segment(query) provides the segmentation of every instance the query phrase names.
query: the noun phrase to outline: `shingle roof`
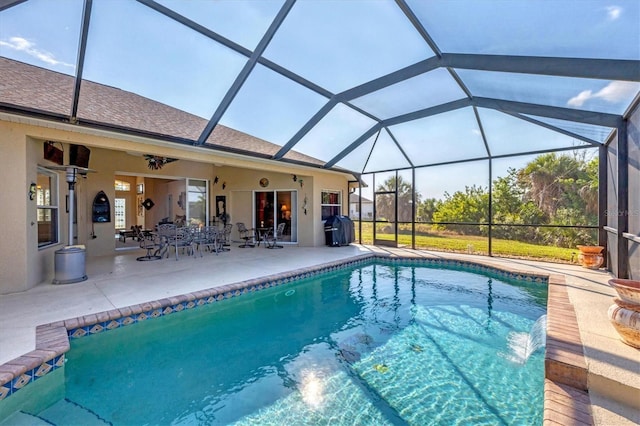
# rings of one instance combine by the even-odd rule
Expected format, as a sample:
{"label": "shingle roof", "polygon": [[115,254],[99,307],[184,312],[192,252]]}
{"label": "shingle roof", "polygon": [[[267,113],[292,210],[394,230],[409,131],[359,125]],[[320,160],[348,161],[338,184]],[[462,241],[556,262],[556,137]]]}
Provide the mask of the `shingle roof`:
{"label": "shingle roof", "polygon": [[[197,141],[208,121],[205,119],[131,92],[85,80],[82,80],[78,105],[78,118],[80,122],[104,123],[122,128],[152,133],[157,135]],[[74,81],[74,77],[24,63],[0,57],[0,103],[14,105],[46,112],[51,112],[68,116],[71,109]],[[277,153],[280,146],[238,131],[222,125],[218,124],[207,140],[206,145],[264,156],[271,156]],[[290,152],[286,158],[321,166],[324,162],[297,152]]]}
{"label": "shingle roof", "polygon": [[371,203],[373,202],[365,197],[359,197],[358,194],[353,193],[349,195],[349,202],[352,203],[358,203],[360,198],[362,201],[362,203]]}

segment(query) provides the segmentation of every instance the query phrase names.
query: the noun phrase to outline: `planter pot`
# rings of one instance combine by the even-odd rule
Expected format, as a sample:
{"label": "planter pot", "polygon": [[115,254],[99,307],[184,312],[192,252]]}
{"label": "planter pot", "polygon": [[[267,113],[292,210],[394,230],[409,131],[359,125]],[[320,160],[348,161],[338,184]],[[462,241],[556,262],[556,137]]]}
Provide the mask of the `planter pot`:
{"label": "planter pot", "polygon": [[626,308],[631,306],[623,302],[619,304],[616,298],[616,304],[610,306],[608,310],[608,316],[614,327],[624,342],[632,347],[640,349],[640,312],[632,309]]}
{"label": "planter pot", "polygon": [[578,245],[577,247],[580,251],[578,259],[582,266],[589,269],[599,269],[602,265],[604,261],[604,258],[602,254],[604,247],[600,246],[588,246]]}
{"label": "planter pot", "polygon": [[614,299],[615,304],[610,307],[608,311],[608,316],[614,327],[624,342],[636,348],[640,348],[640,281],[636,280],[622,279],[612,279],[607,283],[617,291],[619,298]]}
{"label": "planter pot", "polygon": [[620,279],[612,279],[608,281],[610,286],[614,288],[618,295],[620,299],[628,304],[637,305],[640,312],[640,280]]}

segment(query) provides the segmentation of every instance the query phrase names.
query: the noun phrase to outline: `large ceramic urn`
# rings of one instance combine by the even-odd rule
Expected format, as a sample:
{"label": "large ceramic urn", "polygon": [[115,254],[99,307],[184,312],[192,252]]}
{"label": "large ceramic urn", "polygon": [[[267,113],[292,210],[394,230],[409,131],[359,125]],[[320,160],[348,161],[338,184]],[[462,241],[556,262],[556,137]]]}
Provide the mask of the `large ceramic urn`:
{"label": "large ceramic urn", "polygon": [[604,248],[603,246],[592,246],[578,245],[577,247],[580,252],[578,256],[578,260],[583,267],[590,269],[598,269],[602,266],[604,259],[602,252]]}
{"label": "large ceramic urn", "polygon": [[619,297],[614,299],[615,304],[611,305],[608,311],[608,316],[617,332],[625,343],[636,348],[640,349],[640,281],[636,280],[618,279],[611,279],[608,284],[616,290]]}

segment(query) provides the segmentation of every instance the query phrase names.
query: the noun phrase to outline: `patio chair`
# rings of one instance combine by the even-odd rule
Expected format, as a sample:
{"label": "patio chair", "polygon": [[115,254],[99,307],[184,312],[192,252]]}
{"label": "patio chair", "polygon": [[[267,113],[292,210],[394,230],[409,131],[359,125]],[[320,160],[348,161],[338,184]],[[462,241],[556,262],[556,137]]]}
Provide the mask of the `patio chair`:
{"label": "patio chair", "polygon": [[238,247],[242,248],[251,247],[251,248],[255,247],[255,239],[256,237],[254,228],[247,228],[243,222],[236,223],[240,238],[244,240],[243,244]]}
{"label": "patio chair", "polygon": [[[176,260],[178,260],[178,251],[186,249],[188,254],[194,254],[194,231],[187,227],[178,227],[174,224],[163,224],[158,226],[158,233],[160,237],[164,239],[167,248],[174,247]],[[166,249],[168,259],[169,254],[168,248],[167,251]]]}
{"label": "patio chair", "polygon": [[151,234],[147,234],[143,233],[141,227],[136,227],[137,234],[137,238],[139,242],[140,247],[146,250],[146,255],[137,258],[136,260],[141,261],[145,261],[158,260],[162,258],[162,254],[161,253],[164,245],[160,239],[156,236]]}
{"label": "patio chair", "polygon": [[284,223],[279,223],[275,231],[271,231],[265,236],[265,240],[266,248],[272,249],[276,249],[283,248],[283,246],[277,244],[278,238],[282,237],[286,223],[282,222]]}
{"label": "patio chair", "polygon": [[221,236],[219,237],[220,241],[220,251],[230,251],[231,241],[231,233],[233,225],[234,224],[228,223],[226,224],[225,224],[223,229],[221,232]]}
{"label": "patio chair", "polygon": [[218,254],[221,248],[222,240],[221,242],[222,233],[217,226],[206,226],[199,230],[198,234],[194,240],[196,247],[200,253],[201,257],[203,256],[202,252],[207,249],[212,252]]}

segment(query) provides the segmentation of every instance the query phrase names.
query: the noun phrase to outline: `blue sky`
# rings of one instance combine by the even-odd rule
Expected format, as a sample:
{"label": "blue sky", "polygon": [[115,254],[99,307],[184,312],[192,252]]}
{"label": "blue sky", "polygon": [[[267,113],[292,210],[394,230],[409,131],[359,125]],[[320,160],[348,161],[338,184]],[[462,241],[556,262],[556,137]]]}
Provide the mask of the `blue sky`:
{"label": "blue sky", "polygon": [[[94,0],[83,78],[133,92],[209,119],[248,58],[182,26],[139,3],[129,0]],[[640,59],[640,1],[595,1],[589,0],[519,1],[503,0],[407,1],[442,52],[628,59]],[[393,1],[373,0],[321,0],[297,2],[265,51],[264,57],[331,91],[336,93],[429,57],[434,54]],[[0,12],[0,55],[71,75],[75,70],[82,0],[31,0]],[[223,124],[283,146],[328,99],[258,64],[221,120]],[[474,95],[621,114],[639,89],[636,83],[464,70],[456,71]],[[466,109],[391,127],[391,133],[414,161],[427,163],[475,157],[486,151],[472,110]],[[249,50],[254,49],[282,5],[282,0],[193,1],[161,0],[163,4]],[[438,69],[352,101],[380,118],[388,118],[465,96],[446,69]],[[569,146],[581,142],[492,111],[480,110],[490,150],[495,153],[509,153],[523,146],[532,150]],[[341,103],[296,145],[295,149],[328,161],[375,122]],[[381,133],[368,168],[383,168],[405,162],[390,134]],[[364,148],[373,146],[373,139],[337,165],[348,166],[362,162]],[[439,185],[449,192],[465,187],[455,172]],[[573,129],[591,134],[596,130],[569,124]],[[426,183],[422,192],[433,192]],[[514,159],[514,166],[525,161]]]}

